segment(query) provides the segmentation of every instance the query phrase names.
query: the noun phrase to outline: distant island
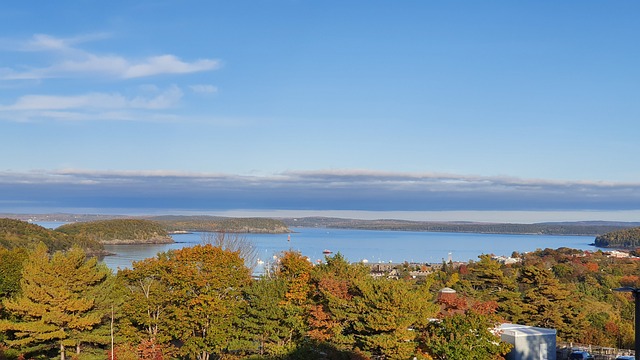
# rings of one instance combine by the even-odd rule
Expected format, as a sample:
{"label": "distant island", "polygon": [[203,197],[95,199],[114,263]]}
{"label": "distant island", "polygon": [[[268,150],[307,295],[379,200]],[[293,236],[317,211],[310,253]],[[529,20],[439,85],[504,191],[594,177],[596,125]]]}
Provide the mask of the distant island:
{"label": "distant island", "polygon": [[622,229],[606,233],[602,235],[596,237],[595,241],[595,245],[599,247],[622,248],[629,248],[634,249],[640,247],[640,227],[633,228],[627,229]]}

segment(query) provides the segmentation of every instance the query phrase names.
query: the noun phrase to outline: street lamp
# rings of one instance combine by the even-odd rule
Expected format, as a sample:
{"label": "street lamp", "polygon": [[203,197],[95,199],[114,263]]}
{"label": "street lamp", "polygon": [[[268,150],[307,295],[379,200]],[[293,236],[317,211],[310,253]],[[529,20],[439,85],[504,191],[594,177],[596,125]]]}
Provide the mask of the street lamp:
{"label": "street lamp", "polygon": [[640,326],[640,288],[625,286],[627,287],[622,287],[614,289],[612,291],[623,292],[632,292],[635,302],[635,360],[640,360],[640,330],[639,332]]}

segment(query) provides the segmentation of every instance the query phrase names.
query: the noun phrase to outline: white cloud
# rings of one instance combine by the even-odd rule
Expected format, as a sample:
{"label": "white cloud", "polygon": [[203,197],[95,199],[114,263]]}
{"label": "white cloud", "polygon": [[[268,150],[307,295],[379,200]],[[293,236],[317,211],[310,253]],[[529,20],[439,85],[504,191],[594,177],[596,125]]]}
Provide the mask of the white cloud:
{"label": "white cloud", "polygon": [[[199,59],[191,62],[182,60],[175,55],[167,54],[152,56],[140,59],[131,59],[120,55],[110,54],[98,54],[89,52],[73,46],[80,43],[104,37],[96,35],[64,39],[42,34],[38,34],[16,49],[24,51],[44,51],[55,52],[58,56],[58,60],[45,67],[34,67],[25,71],[10,67],[0,68],[0,79],[9,80],[27,80],[86,75],[88,74],[126,79],[152,76],[166,74],[183,74],[214,70],[220,67],[220,61],[215,59]],[[5,45],[4,50],[8,50]]]}
{"label": "white cloud", "polygon": [[216,86],[210,85],[201,84],[197,84],[195,85],[191,85],[190,88],[194,93],[205,94],[212,94],[217,92],[218,90]]}
{"label": "white cloud", "polygon": [[16,111],[27,110],[56,110],[86,108],[121,108],[126,106],[127,100],[121,95],[117,94],[91,93],[90,94],[69,96],[43,95],[26,95],[19,98],[14,104],[6,106],[0,106],[0,111],[8,111],[12,110]]}
{"label": "white cloud", "polygon": [[174,85],[157,95],[152,97],[137,97],[133,99],[128,102],[129,107],[135,108],[148,109],[165,109],[173,107],[178,104],[183,95],[182,90],[177,86]]}
{"label": "white cloud", "polygon": [[68,38],[59,38],[44,34],[36,34],[28,41],[13,47],[23,51],[49,51],[72,50],[74,45],[86,42],[104,39],[111,36],[107,33],[91,33]]}
{"label": "white cloud", "polygon": [[127,78],[133,78],[149,76],[161,74],[181,74],[204,71],[216,69],[220,66],[219,61],[210,59],[200,59],[191,63],[184,62],[173,55],[162,55],[148,58],[142,62],[129,64],[122,73],[122,77]]}
{"label": "white cloud", "polygon": [[179,87],[174,85],[154,96],[149,97],[139,96],[132,98],[127,98],[121,94],[117,93],[90,93],[86,94],[65,96],[59,95],[26,95],[21,97],[13,104],[4,106],[0,105],[0,111],[54,110],[77,109],[124,109],[128,108],[137,109],[164,109],[174,107],[179,102],[183,95],[182,91]]}
{"label": "white cloud", "polygon": [[133,121],[143,119],[147,121],[173,121],[177,120],[176,116],[165,112],[159,113],[158,110],[164,110],[176,107],[180,102],[183,96],[183,91],[175,84],[163,90],[145,91],[135,96],[126,96],[118,92],[110,93],[102,93],[96,92],[73,95],[45,95],[37,94],[20,96],[14,103],[6,105],[0,105],[0,120],[4,120],[20,122],[48,120],[64,120],[71,121],[94,120],[124,120]]}

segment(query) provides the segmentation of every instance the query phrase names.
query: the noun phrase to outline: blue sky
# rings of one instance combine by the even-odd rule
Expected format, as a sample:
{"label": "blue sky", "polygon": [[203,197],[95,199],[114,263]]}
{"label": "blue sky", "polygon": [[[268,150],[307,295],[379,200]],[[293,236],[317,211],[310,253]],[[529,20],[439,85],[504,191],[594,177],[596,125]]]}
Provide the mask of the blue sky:
{"label": "blue sky", "polygon": [[[369,217],[412,211],[426,220],[441,212],[471,219],[527,221],[513,214],[548,213],[546,220],[565,220],[579,213],[585,219],[636,220],[640,212],[640,168],[634,165],[640,151],[640,98],[639,3],[632,1],[393,1],[117,1],[15,2],[4,5],[0,17],[0,124],[0,212],[92,210],[99,212],[262,212],[287,209],[292,213],[369,212]],[[497,219],[476,215],[500,213]]]}

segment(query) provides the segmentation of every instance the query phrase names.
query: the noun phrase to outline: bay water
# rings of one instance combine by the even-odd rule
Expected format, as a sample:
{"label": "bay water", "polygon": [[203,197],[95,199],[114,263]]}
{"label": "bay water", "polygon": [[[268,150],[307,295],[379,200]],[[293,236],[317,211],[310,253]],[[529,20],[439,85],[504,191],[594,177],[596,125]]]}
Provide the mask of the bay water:
{"label": "bay water", "polygon": [[[322,261],[325,256],[324,252],[340,253],[350,262],[366,261],[370,263],[393,262],[440,263],[444,260],[462,261],[477,260],[479,255],[486,254],[509,256],[514,252],[529,252],[537,249],[566,247],[584,250],[594,250],[592,236],[509,235],[466,233],[383,231],[310,228],[295,228],[293,234],[243,234],[257,249],[258,257],[265,266],[274,261],[274,257],[284,251],[295,250],[308,257],[313,262]],[[176,242],[172,244],[146,245],[119,245],[105,246],[105,249],[115,255],[105,257],[103,261],[112,269],[130,268],[133,261],[153,257],[159,252],[191,246],[203,243],[203,233],[171,235]],[[260,266],[256,271],[261,272]]]}
{"label": "bay water", "polygon": [[[486,254],[509,256],[515,251],[522,253],[538,249],[566,247],[583,250],[597,250],[590,244],[594,242],[594,236],[522,235],[465,233],[394,231],[312,228],[291,228],[294,232],[290,234],[240,234],[254,245],[262,264],[255,270],[258,274],[283,251],[291,250],[298,251],[315,263],[325,258],[324,250],[330,251],[334,254],[339,252],[350,262],[366,261],[370,263],[400,263],[404,262],[429,263],[440,263],[444,260],[462,261],[477,260],[479,255]],[[104,263],[113,270],[131,268],[133,262],[154,257],[160,252],[192,246],[203,243],[203,233],[173,234],[174,244],[117,245],[105,245],[105,250],[114,254],[103,258]],[[55,228],[63,223],[57,222],[38,222],[42,227]]]}

